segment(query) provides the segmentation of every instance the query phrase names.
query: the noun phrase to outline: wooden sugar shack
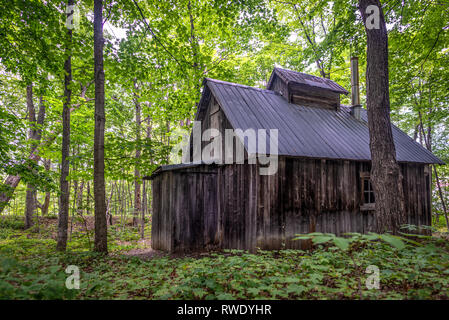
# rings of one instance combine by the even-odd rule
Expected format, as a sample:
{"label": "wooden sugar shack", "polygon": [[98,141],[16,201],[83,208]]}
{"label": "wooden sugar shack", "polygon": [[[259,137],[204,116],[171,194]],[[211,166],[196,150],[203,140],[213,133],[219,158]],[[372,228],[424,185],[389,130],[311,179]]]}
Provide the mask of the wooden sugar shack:
{"label": "wooden sugar shack", "polygon": [[[237,163],[236,159],[209,164],[194,159],[195,150],[192,142],[190,163],[161,166],[151,176],[153,197],[152,248],[173,252],[191,252],[215,249],[265,249],[300,248],[301,242],[291,240],[297,233],[326,232],[340,234],[347,232],[369,232],[374,226],[373,212],[375,197],[370,181],[370,161],[369,136],[366,111],[358,104],[358,79],[353,76],[353,106],[340,105],[340,95],[349,93],[334,81],[275,67],[265,90],[206,78],[195,121],[201,121],[201,133],[213,127],[224,136],[226,129],[240,129],[244,133],[249,129],[278,129],[277,146],[277,171],[270,175],[262,175],[260,169],[268,167],[257,158],[260,147],[249,144],[246,134],[236,133],[235,143],[245,148],[244,164]],[[393,124],[392,128],[398,161],[402,169],[408,224],[431,225],[431,177],[430,164],[444,163]],[[270,144],[273,137],[270,130]]]}

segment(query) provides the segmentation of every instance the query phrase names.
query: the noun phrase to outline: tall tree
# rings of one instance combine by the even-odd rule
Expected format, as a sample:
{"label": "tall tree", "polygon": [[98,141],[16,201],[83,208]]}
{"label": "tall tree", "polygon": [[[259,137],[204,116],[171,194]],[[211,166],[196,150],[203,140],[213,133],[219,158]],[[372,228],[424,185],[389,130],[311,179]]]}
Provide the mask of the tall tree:
{"label": "tall tree", "polygon": [[95,119],[94,142],[94,189],[95,211],[95,230],[94,251],[107,253],[107,231],[106,208],[105,184],[104,169],[105,171],[104,158],[104,145],[105,115],[104,102],[105,98],[104,87],[103,48],[103,14],[102,16],[103,5],[102,0],[94,0],[94,66],[95,88]]}
{"label": "tall tree", "polygon": [[[27,187],[26,195],[25,214],[25,228],[30,228],[33,224],[33,216],[35,209],[35,202],[36,192],[32,184],[28,182]],[[34,127],[36,120],[34,107],[33,100],[33,88],[32,84],[28,84],[26,89],[27,99],[26,98],[27,106],[28,118],[30,125],[28,136],[29,136],[30,142],[34,137],[34,133],[35,129]],[[33,144],[31,147],[31,153],[33,150]]]}
{"label": "tall tree", "polygon": [[[29,133],[29,140],[31,144],[31,154],[33,153],[39,143],[41,136],[41,130],[40,126],[42,126],[44,121],[45,115],[45,105],[41,96],[40,100],[37,120],[33,100],[33,85],[31,84],[26,87],[27,97],[27,105],[28,119],[30,124]],[[33,183],[28,182],[27,185],[26,197],[25,210],[25,228],[30,228],[34,224],[33,217],[35,211],[37,207],[37,196],[36,189]]]}
{"label": "tall tree", "polygon": [[[62,137],[62,146],[61,150],[62,158],[61,163],[60,186],[60,195],[59,208],[57,248],[58,251],[65,251],[67,243],[67,236],[69,212],[69,195],[70,197],[69,183],[67,179],[70,167],[69,161],[70,143],[70,112],[72,75],[71,58],[71,49],[72,31],[71,26],[68,26],[67,37],[66,55],[67,55],[64,65],[65,76],[64,77],[64,99],[62,115],[62,124],[63,128]],[[69,9],[72,9],[74,5],[74,0],[68,0],[67,4]],[[71,15],[75,13],[73,11],[67,13],[67,19],[71,19]]]}
{"label": "tall tree", "polygon": [[133,81],[134,83],[135,121],[136,129],[136,140],[135,163],[134,179],[135,184],[134,191],[134,208],[133,225],[136,226],[138,225],[138,221],[142,210],[141,193],[140,170],[140,164],[141,150],[140,146],[141,126],[141,105],[139,100],[137,79],[135,77]]}
{"label": "tall tree", "polygon": [[394,233],[398,232],[401,224],[405,223],[405,217],[404,196],[401,171],[396,159],[396,152],[391,128],[390,115],[388,58],[388,36],[382,8],[379,0],[359,0],[359,9],[363,19],[367,36],[367,57],[366,80],[368,123],[370,138],[370,146],[372,167],[371,172],[371,178],[376,196],[376,232],[390,231]]}

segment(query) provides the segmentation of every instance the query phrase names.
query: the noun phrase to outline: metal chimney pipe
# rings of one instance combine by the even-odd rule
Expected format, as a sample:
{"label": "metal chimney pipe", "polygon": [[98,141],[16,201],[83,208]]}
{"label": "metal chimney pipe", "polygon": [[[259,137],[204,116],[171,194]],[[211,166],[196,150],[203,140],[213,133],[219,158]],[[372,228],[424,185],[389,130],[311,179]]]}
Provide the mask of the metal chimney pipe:
{"label": "metal chimney pipe", "polygon": [[360,98],[359,89],[359,80],[358,61],[358,57],[351,57],[351,109],[351,113],[356,119],[360,120],[361,116],[360,114],[361,112]]}

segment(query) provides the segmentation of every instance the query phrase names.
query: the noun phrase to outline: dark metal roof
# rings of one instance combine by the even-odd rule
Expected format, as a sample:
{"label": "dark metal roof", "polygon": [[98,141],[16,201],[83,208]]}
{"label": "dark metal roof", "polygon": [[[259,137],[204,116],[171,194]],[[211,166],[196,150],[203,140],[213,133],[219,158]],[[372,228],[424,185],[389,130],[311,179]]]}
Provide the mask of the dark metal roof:
{"label": "dark metal roof", "polygon": [[158,167],[152,172],[150,176],[146,176],[142,178],[145,180],[150,180],[162,172],[166,171],[170,171],[197,167],[206,163],[201,161],[199,162],[194,162],[177,164],[163,165],[162,165]]}
{"label": "dark metal roof", "polygon": [[286,69],[278,68],[274,68],[269,81],[266,88],[270,88],[270,87],[275,75],[280,77],[284,82],[289,83],[294,83],[301,84],[313,87],[323,88],[331,91],[347,95],[348,91],[338,84],[331,80],[326,78],[323,78],[307,74]]}
{"label": "dark metal roof", "polygon": [[[371,160],[369,144],[369,135],[366,110],[362,110],[362,120],[358,120],[351,115],[349,108],[343,106],[337,111],[325,108],[302,106],[288,103],[286,99],[275,92],[212,79],[206,79],[205,83],[217,100],[230,123],[234,128],[247,129],[278,129],[278,155],[333,159],[342,159],[364,161]],[[444,164],[444,163],[398,128],[392,124],[393,137],[395,142],[398,161],[403,162],[430,163]],[[245,147],[248,151],[247,139],[244,139]]]}

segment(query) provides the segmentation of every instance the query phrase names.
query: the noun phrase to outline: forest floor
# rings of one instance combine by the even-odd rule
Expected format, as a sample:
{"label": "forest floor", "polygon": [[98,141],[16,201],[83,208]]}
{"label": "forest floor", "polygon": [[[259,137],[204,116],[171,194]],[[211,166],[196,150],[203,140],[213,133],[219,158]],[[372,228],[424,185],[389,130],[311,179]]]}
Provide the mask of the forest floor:
{"label": "forest floor", "polygon": [[[405,246],[398,248],[382,241],[359,241],[347,251],[325,244],[318,244],[310,251],[293,250],[259,251],[255,254],[234,250],[187,256],[172,256],[151,249],[149,239],[140,240],[138,228],[133,228],[129,222],[121,224],[118,218],[109,228],[108,235],[109,256],[91,253],[93,238],[93,218],[89,217],[85,220],[74,218],[67,253],[55,252],[57,223],[56,217],[41,218],[34,228],[24,231],[22,217],[0,216],[0,299],[449,299],[449,242],[446,233],[439,233],[432,237],[414,238],[414,242],[405,242]],[[69,290],[65,285],[69,275],[65,271],[70,264],[80,269],[80,288]],[[366,272],[369,265],[379,267],[380,289],[368,289],[367,285],[373,275]],[[146,237],[150,235],[149,222],[145,230]]]}

